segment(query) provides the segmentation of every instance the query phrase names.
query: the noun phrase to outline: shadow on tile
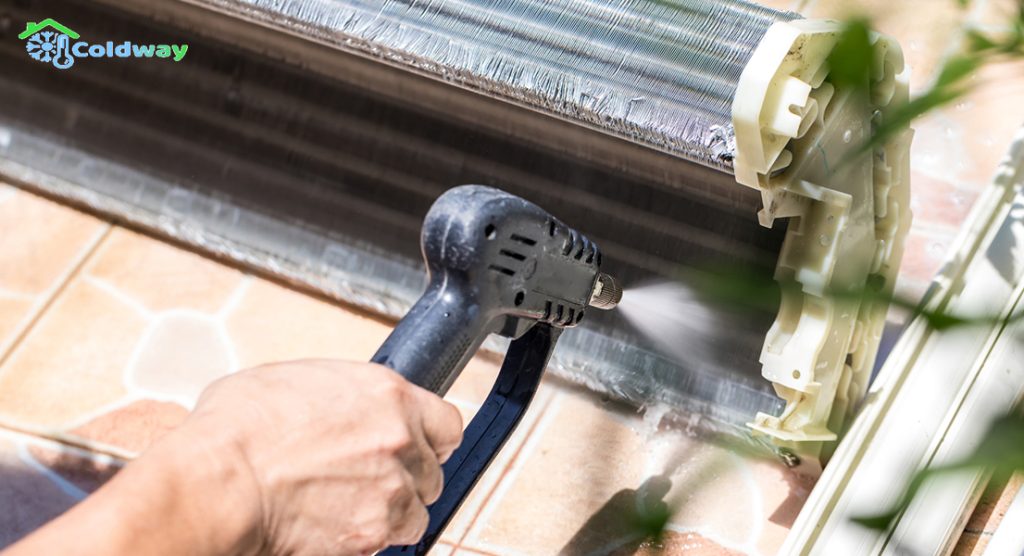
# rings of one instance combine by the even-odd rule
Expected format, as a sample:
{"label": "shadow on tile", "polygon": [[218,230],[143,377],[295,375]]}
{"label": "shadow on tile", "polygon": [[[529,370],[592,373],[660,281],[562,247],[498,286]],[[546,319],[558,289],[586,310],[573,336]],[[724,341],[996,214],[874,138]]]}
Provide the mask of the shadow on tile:
{"label": "shadow on tile", "polygon": [[48,442],[27,440],[19,435],[4,435],[0,440],[0,499],[4,509],[0,513],[0,550],[15,542],[64,512],[88,494],[97,489],[118,471],[121,464],[108,458],[94,458],[76,450],[66,449]]}
{"label": "shadow on tile", "polygon": [[595,553],[606,553],[610,546],[618,545],[617,550],[632,554],[644,543],[661,534],[670,510],[665,498],[672,486],[671,478],[657,474],[647,479],[635,489],[623,489],[614,494],[602,507],[592,514],[578,531],[559,552],[564,556],[583,556]]}

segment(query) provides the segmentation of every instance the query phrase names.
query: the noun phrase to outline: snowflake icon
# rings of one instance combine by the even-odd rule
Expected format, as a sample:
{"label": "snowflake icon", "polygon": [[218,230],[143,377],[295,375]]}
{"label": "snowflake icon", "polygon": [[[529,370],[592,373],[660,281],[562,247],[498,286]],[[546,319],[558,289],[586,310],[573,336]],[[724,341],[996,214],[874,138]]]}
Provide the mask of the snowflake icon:
{"label": "snowflake icon", "polygon": [[41,31],[32,35],[28,40],[26,44],[26,50],[33,59],[43,62],[51,62],[57,50],[57,41],[58,37],[56,33],[52,31]]}

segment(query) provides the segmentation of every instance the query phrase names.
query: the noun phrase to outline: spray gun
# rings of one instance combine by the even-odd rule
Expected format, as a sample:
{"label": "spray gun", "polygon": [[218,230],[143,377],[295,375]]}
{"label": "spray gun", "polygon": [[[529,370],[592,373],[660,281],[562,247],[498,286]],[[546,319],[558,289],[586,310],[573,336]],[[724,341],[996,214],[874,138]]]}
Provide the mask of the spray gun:
{"label": "spray gun", "polygon": [[588,306],[610,310],[620,301],[622,290],[614,279],[600,271],[601,253],[593,242],[528,201],[490,187],[470,185],[453,188],[439,197],[426,215],[420,239],[429,277],[428,288],[375,354],[371,361],[390,367],[415,384],[443,396],[487,336],[492,332],[512,339],[493,388],[464,433],[463,442],[443,467],[445,484],[441,497],[429,508],[430,522],[423,539],[415,546],[391,547],[382,554],[425,554],[519,422],[539,385],[540,378],[562,330],[579,324]]}

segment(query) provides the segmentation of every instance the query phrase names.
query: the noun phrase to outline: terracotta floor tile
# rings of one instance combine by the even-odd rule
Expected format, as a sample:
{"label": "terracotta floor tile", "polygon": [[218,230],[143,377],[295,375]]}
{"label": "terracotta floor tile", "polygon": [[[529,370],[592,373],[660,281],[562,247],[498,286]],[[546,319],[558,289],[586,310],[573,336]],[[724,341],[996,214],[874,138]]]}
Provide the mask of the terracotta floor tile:
{"label": "terracotta floor tile", "polygon": [[455,549],[451,556],[499,556],[489,552],[468,549],[464,547],[460,547]]}
{"label": "terracotta floor tile", "polygon": [[370,318],[263,280],[255,279],[250,283],[232,311],[226,316],[226,328],[236,350],[239,365],[244,368],[270,362],[303,358],[328,357],[368,361],[390,332],[391,327],[378,320]]}
{"label": "terracotta floor tile", "polygon": [[139,343],[134,357],[127,368],[127,380],[135,388],[150,392],[157,397],[167,396],[188,407],[194,404],[202,390],[213,381],[235,369],[233,349],[219,322],[207,315],[174,311],[165,313],[151,320],[143,337]]}
{"label": "terracotta floor tile", "polygon": [[444,543],[438,543],[428,552],[429,556],[452,556],[455,552],[456,548],[454,546]]}
{"label": "terracotta floor tile", "polygon": [[42,303],[41,296],[12,293],[0,291],[0,356],[6,352],[21,330],[28,326],[35,312],[34,309],[41,308]]}
{"label": "terracotta floor tile", "polygon": [[14,341],[61,283],[65,281],[69,273],[93,247],[110,226],[100,220],[4,184],[0,183],[0,290],[0,356],[6,353]]}
{"label": "terracotta floor tile", "polygon": [[72,265],[109,225],[85,214],[22,191],[17,191],[0,202],[0,290],[32,295],[44,293],[62,279]]}
{"label": "terracotta floor tile", "polygon": [[[510,468],[518,459],[525,443],[535,435],[553,397],[560,388],[549,381],[543,381],[526,414],[503,448],[473,489],[442,535],[440,539],[454,545],[462,542],[470,528],[479,518],[480,514],[491,501],[495,490]],[[464,412],[464,425],[468,424],[468,418]],[[462,404],[457,404],[461,411]]]}
{"label": "terracotta floor tile", "polygon": [[122,407],[111,410],[70,431],[72,435],[103,445],[117,447],[136,454],[141,452],[156,440],[180,424],[188,414],[188,410],[177,403],[149,400],[139,400]]}
{"label": "terracotta floor tile", "polygon": [[820,466],[801,465],[793,469],[788,468],[777,459],[754,459],[749,461],[753,476],[761,495],[764,515],[768,518],[763,522],[757,547],[760,553],[766,555],[775,554],[784,541],[821,473]]}
{"label": "terracotta floor tile", "polygon": [[116,401],[127,393],[123,378],[124,371],[147,322],[131,307],[126,305],[106,291],[88,282],[79,281],[70,285],[14,351],[0,370],[0,420],[34,428],[60,428],[89,417],[92,412]]}
{"label": "terracotta floor tile", "polygon": [[[669,531],[661,542],[645,542],[636,547],[635,542],[627,542],[621,547],[609,553],[610,556],[738,556],[744,553],[726,548],[715,542],[695,533],[679,533]],[[584,556],[585,553],[580,552],[578,556]]]}
{"label": "terracotta floor tile", "polygon": [[664,503],[677,509],[668,528],[675,533],[667,549],[680,550],[673,542],[686,542],[686,533],[695,533],[727,550],[756,551],[764,521],[771,517],[763,510],[780,508],[784,503],[800,503],[807,493],[802,486],[793,489],[777,469],[758,465],[725,449],[679,432],[651,432],[652,427],[633,411],[604,404],[588,395],[573,391],[558,393],[554,402],[461,544],[468,548],[498,553],[553,554],[565,549],[569,553],[599,553],[642,540],[628,524],[638,505]]}
{"label": "terracotta floor tile", "polygon": [[480,405],[490,392],[498,374],[503,356],[498,356],[493,354],[481,353],[472,359],[452,386],[446,396],[448,400],[465,404],[474,405]]}
{"label": "terracotta floor tile", "polygon": [[151,311],[189,309],[212,314],[220,310],[244,278],[241,272],[186,250],[123,228],[116,228],[84,271],[87,275],[103,281]]}

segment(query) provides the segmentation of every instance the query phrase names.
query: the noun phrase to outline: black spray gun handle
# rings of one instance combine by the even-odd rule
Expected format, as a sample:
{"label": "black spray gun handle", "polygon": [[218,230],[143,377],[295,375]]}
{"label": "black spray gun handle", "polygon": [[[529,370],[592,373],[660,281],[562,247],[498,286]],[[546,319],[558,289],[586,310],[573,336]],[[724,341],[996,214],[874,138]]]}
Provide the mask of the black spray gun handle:
{"label": "black spray gun handle", "polygon": [[398,324],[371,360],[392,368],[412,383],[443,396],[489,332],[486,321],[461,288],[454,285],[452,281],[442,279],[431,282],[427,290]]}
{"label": "black spray gun handle", "polygon": [[622,292],[612,278],[600,272],[601,255],[594,244],[535,205],[503,191],[483,186],[463,186],[450,189],[435,202],[425,219],[420,240],[429,278],[427,289],[371,360],[392,368],[416,384],[443,396],[489,333],[513,338],[493,389],[465,431],[462,444],[443,467],[446,484],[439,500],[430,507],[430,524],[422,541],[415,546],[391,547],[384,554],[426,554],[475,483],[507,439],[527,409],[561,330],[579,323],[588,305],[608,310],[617,304]]}

